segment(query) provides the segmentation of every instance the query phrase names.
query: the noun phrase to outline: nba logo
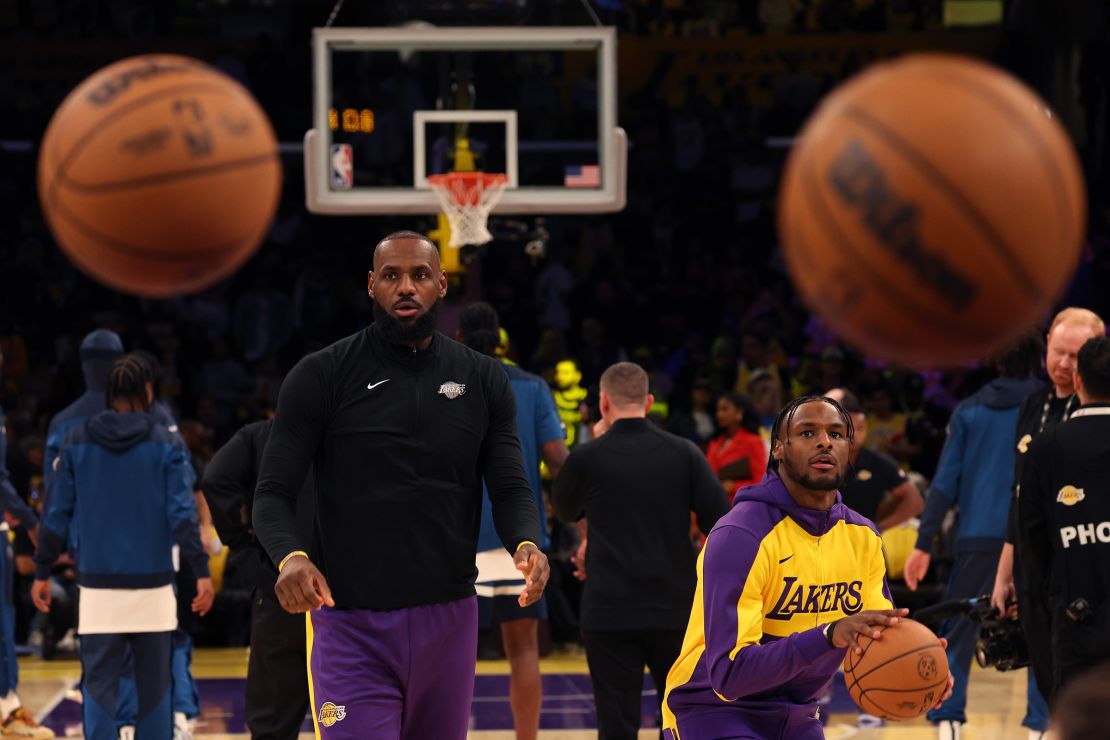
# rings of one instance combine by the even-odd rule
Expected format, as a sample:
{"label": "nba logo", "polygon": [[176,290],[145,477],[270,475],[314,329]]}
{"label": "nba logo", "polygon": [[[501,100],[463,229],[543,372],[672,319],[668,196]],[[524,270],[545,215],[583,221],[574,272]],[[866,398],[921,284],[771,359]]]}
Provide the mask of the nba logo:
{"label": "nba logo", "polygon": [[353,186],[353,165],[352,148],[350,144],[333,144],[330,148],[331,176],[331,186],[333,190],[350,190]]}

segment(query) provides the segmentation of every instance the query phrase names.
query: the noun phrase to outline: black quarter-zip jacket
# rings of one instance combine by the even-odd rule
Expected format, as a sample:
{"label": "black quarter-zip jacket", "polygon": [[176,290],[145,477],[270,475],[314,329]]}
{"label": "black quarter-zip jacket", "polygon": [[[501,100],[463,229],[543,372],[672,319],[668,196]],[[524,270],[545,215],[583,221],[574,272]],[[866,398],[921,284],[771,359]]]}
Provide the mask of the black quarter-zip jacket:
{"label": "black quarter-zip jacket", "polygon": [[[515,401],[506,374],[499,363],[437,333],[426,351],[388,344],[372,326],[302,359],[288,374],[281,387],[276,416],[263,458],[253,511],[254,532],[276,565],[290,552],[307,549],[327,579],[338,608],[385,610],[446,602],[473,595],[483,479],[487,482],[497,532],[510,553],[524,540],[540,541],[539,514],[524,472],[515,419]],[[295,513],[296,495],[314,463],[317,530],[312,545],[298,540]]]}

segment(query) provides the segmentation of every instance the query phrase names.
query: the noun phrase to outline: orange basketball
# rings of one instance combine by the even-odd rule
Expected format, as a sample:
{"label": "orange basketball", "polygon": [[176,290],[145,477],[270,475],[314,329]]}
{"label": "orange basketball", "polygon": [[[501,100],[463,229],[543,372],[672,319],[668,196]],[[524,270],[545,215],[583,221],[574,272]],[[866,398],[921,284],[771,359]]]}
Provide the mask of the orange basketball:
{"label": "orange basketball", "polygon": [[1070,140],[1049,109],[1032,91],[1003,71],[982,62],[949,55],[917,55],[874,66],[829,94],[806,124],[788,160],[780,192],[779,229],[787,266],[801,298],[837,333],[872,356],[917,367],[939,367],[982,358],[1010,343],[1042,318],[1062,294],[1078,262],[1085,225],[1085,194],[1081,171]]}
{"label": "orange basketball", "polygon": [[861,638],[863,653],[857,657],[850,649],[844,661],[844,678],[851,697],[864,712],[890,720],[908,720],[921,715],[933,706],[945,690],[949,672],[945,651],[941,647],[935,634],[919,622],[903,619],[894,626],[882,628],[882,639]]}
{"label": "orange basketball", "polygon": [[274,133],[267,117],[247,91],[235,81],[198,60],[174,55],[148,55],[121,60],[93,74],[68,95],[52,118],[41,144],[38,166],[38,190],[43,211],[59,246],[76,266],[103,283],[121,291],[155,297],[194,292],[231,274],[250,257],[270,228],[281,188],[281,169]]}

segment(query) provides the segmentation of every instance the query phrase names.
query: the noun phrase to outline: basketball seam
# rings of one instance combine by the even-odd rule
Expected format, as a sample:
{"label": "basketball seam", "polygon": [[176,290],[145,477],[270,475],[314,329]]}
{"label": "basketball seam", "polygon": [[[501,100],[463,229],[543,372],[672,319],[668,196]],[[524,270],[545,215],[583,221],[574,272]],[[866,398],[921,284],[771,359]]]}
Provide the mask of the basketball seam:
{"label": "basketball seam", "polygon": [[[972,88],[995,105],[996,109],[1009,119],[1034,146],[1041,162],[1054,182],[1055,187],[1050,189],[1057,202],[1060,225],[1069,233],[1068,202],[1064,197],[1064,179],[1053,158],[1038,135],[1025,121],[1023,116],[1015,110],[1005,98],[996,94],[991,88],[980,84],[976,80],[962,78],[939,69],[928,70],[928,76],[942,77],[945,81]],[[1064,236],[1065,243],[1070,243],[1074,236],[1067,232]],[[1081,235],[1075,235],[1075,239]]]}
{"label": "basketball seam", "polygon": [[1034,296],[1039,297],[1045,292],[1032,279],[1014,257],[1014,253],[986,218],[964,194],[915,147],[880,121],[858,106],[847,102],[845,112],[883,139],[892,147],[900,151],[905,158],[910,160],[916,165],[918,170],[949,196],[948,200],[987,236],[987,240],[999,259],[1008,267],[1012,277]]}
{"label": "basketball seam", "polygon": [[853,675],[854,680],[852,684],[857,684],[862,680],[875,671],[899,659],[917,652],[925,648],[937,647],[937,643],[926,643],[915,647],[907,651],[891,657],[866,671],[866,672],[858,676]]}
{"label": "basketball seam", "polygon": [[810,200],[814,206],[818,216],[844,252],[850,254],[854,260],[854,267],[867,275],[871,282],[894,305],[909,304],[909,308],[918,314],[947,329],[960,331],[973,337],[989,338],[993,334],[989,332],[974,332],[958,319],[950,317],[942,313],[936,313],[929,302],[920,302],[904,290],[900,290],[886,279],[881,270],[875,269],[854,246],[852,240],[842,230],[830,213],[830,207],[820,193],[818,186],[820,182],[812,154],[808,163],[803,162],[801,180]]}
{"label": "basketball seam", "polygon": [[920,716],[920,712],[914,714],[906,715],[893,711],[879,704],[875,699],[868,695],[869,692],[910,693],[919,693],[937,689],[948,682],[946,677],[944,680],[931,685],[921,687],[912,689],[891,689],[883,687],[874,687],[860,691],[858,698],[855,698],[856,703],[862,707],[862,703],[865,699],[881,711],[882,714],[892,719],[911,719],[915,717]]}
{"label": "basketball seam", "polygon": [[876,711],[870,713],[888,719],[897,721],[900,717],[893,717],[893,713],[889,712],[872,699],[861,695],[857,701],[858,704],[862,710],[867,711],[865,707],[861,704],[865,700],[871,703]]}
{"label": "basketball seam", "polygon": [[82,221],[57,198],[53,197],[55,213],[86,236],[93,239],[99,244],[120,253],[134,257],[168,259],[183,261],[191,261],[200,256],[222,253],[231,247],[249,241],[254,235],[247,235],[209,247],[172,250],[149,249],[123,241],[102,232]]}
{"label": "basketball seam", "polygon": [[[849,650],[848,653],[848,660],[855,658],[856,660],[851,662],[851,667],[845,673],[846,677],[850,671],[852,678],[852,686],[855,686],[856,668],[859,664],[861,660],[867,657],[867,651],[870,650],[872,645],[875,645],[875,640],[871,638],[857,656]],[[851,691],[851,685],[847,689]]]}
{"label": "basketball seam", "polygon": [[225,170],[249,167],[262,162],[268,162],[274,160],[276,156],[276,151],[248,158],[207,165],[189,170],[162,173],[126,180],[93,185],[74,182],[73,180],[63,180],[58,186],[71,190],[93,194],[104,192],[109,192],[136,187],[160,184],[190,177],[216,174]]}
{"label": "basketball seam", "polygon": [[938,687],[947,683],[947,676],[945,678],[932,684],[919,687],[900,689],[883,686],[875,686],[867,688],[860,688],[860,694],[861,697],[871,692],[910,693],[920,691],[924,691]]}
{"label": "basketball seam", "polygon": [[229,88],[216,82],[194,82],[157,90],[131,101],[108,113],[74,143],[64,157],[59,159],[55,168],[55,180],[64,180],[68,165],[91,138],[102,134],[104,127],[116,119],[161,97],[171,94],[177,94],[186,90],[213,90],[226,93]]}

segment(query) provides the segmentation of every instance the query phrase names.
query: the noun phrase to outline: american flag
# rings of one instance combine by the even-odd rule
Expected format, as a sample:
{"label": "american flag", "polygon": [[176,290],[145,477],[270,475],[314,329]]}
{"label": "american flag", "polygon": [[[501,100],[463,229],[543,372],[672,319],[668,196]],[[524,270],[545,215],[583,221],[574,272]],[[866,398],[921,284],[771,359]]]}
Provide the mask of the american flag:
{"label": "american flag", "polygon": [[599,165],[574,165],[565,167],[564,186],[570,188],[596,188],[601,187],[600,169]]}

